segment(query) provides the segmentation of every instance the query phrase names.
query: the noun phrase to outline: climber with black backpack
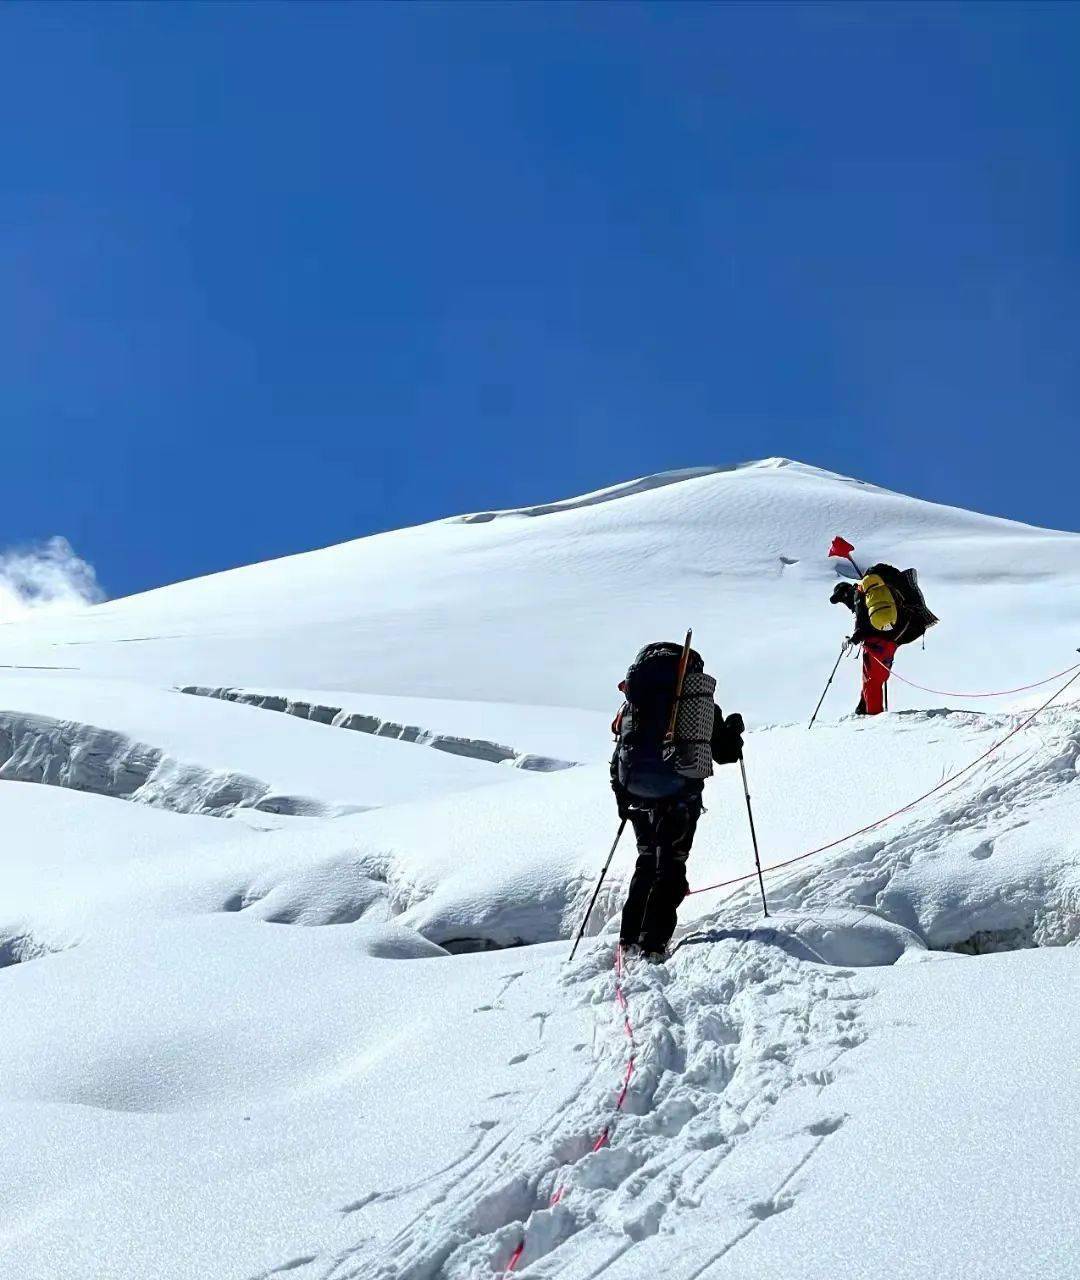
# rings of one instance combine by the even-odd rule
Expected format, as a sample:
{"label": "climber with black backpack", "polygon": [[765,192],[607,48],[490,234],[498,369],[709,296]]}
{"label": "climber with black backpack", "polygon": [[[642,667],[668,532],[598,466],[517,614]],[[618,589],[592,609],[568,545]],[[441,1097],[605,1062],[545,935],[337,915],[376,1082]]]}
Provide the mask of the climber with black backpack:
{"label": "climber with black backpack", "polygon": [[847,643],[862,646],[862,694],[855,712],[859,715],[879,715],[887,706],[886,688],[897,649],[921,638],[939,620],[927,607],[914,569],[900,570],[886,563],[875,563],[864,575],[850,556],[855,547],[837,537],[829,554],[848,559],[859,575],[858,582],[842,581],[836,585],[830,597],[831,604],[842,604],[855,614],[855,628]]}
{"label": "climber with black backpack", "polygon": [[736,763],[741,758],[744,723],[738,713],[725,717],[713,701],[716,681],[705,673],[701,656],[689,646],[689,634],[686,645],[656,643],[645,646],[638,654],[619,687],[625,699],[612,727],[617,740],[611,763],[611,781],[620,817],[634,825],[638,856],[621,918],[620,943],[627,953],[640,949],[650,960],[662,960],[677,922],[677,909],[687,893],[686,863],[701,813],[704,780],[712,775],[712,764]]}

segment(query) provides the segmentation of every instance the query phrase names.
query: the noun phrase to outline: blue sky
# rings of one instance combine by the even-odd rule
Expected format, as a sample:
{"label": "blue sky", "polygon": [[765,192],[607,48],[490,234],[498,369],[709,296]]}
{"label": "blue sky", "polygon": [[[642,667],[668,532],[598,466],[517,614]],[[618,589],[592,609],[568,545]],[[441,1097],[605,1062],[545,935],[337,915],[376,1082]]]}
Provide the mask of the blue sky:
{"label": "blue sky", "polygon": [[0,8],[0,414],[0,546],[65,534],[113,595],[459,511],[557,498],[649,471],[783,454],[937,500],[1075,530],[1080,401],[1080,6],[1061,4],[201,4],[48,4]]}

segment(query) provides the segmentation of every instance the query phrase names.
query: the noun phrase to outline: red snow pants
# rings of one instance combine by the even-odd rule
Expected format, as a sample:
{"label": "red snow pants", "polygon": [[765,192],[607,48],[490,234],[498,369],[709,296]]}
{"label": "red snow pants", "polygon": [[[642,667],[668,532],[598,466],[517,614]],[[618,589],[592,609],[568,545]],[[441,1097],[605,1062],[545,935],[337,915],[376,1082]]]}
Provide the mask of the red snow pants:
{"label": "red snow pants", "polygon": [[875,715],[884,711],[884,696],[885,686],[891,672],[892,665],[897,646],[894,642],[884,637],[870,637],[863,642],[862,674],[862,699],[861,708],[867,715]]}

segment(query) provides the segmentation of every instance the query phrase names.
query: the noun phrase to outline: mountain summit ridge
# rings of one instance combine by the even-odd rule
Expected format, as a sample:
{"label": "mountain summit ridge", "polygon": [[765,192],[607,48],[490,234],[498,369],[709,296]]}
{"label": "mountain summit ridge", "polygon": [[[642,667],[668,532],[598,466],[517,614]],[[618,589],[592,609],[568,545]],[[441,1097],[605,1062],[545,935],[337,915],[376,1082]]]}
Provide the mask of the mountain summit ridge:
{"label": "mountain summit ridge", "polygon": [[[827,602],[838,570],[826,553],[836,533],[854,541],[860,565],[880,560],[918,569],[930,605],[942,618],[924,657],[904,656],[934,687],[971,688],[968,637],[994,635],[979,658],[984,674],[975,687],[1010,687],[1035,664],[1039,675],[1075,648],[1080,625],[1080,535],[1059,533],[914,498],[788,459],[771,458],[724,468],[691,468],[643,477],[562,502],[430,522],[156,589],[65,616],[11,625],[0,630],[0,663],[20,666],[55,664],[87,675],[184,685],[347,692],[598,709],[607,706],[616,675],[643,641],[694,629],[701,650],[760,718],[772,722],[797,719],[843,634],[845,621]],[[1025,618],[1041,617],[1037,648],[1048,656],[1039,662]]]}

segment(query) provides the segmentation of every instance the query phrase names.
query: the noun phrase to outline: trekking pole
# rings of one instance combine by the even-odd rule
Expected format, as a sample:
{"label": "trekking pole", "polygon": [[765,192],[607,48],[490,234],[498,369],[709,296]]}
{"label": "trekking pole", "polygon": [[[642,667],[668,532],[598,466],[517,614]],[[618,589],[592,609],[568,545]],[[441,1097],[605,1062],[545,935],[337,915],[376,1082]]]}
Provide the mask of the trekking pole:
{"label": "trekking pole", "polygon": [[601,872],[596,886],[571,951],[569,959],[572,962],[579,944],[583,936],[617,846],[627,823],[627,818],[623,817],[621,821],[615,838]]}
{"label": "trekking pole", "polygon": [[687,630],[678,668],[675,693],[668,725],[664,740],[664,748],[670,747],[674,740],[679,706],[683,688],[690,650],[692,635],[692,628]]}
{"label": "trekking pole", "polygon": [[763,913],[765,918],[769,917],[758,843],[748,784],[747,774],[743,757],[740,752],[739,760],[750,829],[763,908]]}
{"label": "trekking pole", "polygon": [[825,687],[808,725],[808,729],[812,729],[830,687],[832,683],[839,666],[840,662],[849,648],[849,642],[846,638],[842,644],[839,655]]}

